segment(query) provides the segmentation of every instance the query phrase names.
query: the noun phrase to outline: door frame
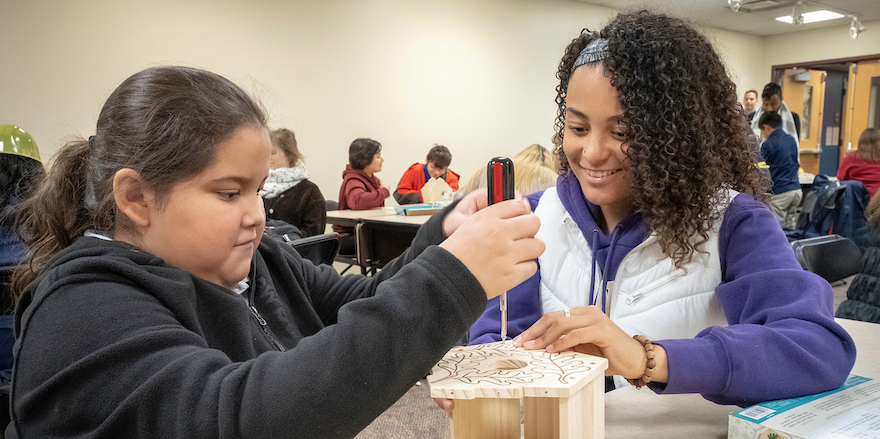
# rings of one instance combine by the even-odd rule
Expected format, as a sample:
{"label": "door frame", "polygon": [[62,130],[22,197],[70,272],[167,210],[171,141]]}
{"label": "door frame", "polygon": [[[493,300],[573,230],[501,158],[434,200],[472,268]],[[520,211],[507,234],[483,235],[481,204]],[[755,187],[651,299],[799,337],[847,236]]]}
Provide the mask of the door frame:
{"label": "door frame", "polygon": [[778,83],[784,74],[785,70],[790,69],[802,68],[816,70],[822,70],[814,67],[820,67],[832,64],[837,64],[856,63],[864,61],[880,60],[880,52],[878,54],[841,58],[813,61],[786,64],[774,65],[771,66],[771,82]]}

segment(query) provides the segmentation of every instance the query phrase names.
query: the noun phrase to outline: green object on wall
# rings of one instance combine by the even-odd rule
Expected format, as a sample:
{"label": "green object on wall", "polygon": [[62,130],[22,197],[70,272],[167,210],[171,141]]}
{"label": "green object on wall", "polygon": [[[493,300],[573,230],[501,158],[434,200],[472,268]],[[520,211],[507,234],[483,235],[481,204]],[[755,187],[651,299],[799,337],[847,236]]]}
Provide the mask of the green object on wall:
{"label": "green object on wall", "polygon": [[30,134],[23,129],[15,125],[7,124],[0,126],[0,153],[18,155],[30,158],[42,162],[39,153],[37,145]]}

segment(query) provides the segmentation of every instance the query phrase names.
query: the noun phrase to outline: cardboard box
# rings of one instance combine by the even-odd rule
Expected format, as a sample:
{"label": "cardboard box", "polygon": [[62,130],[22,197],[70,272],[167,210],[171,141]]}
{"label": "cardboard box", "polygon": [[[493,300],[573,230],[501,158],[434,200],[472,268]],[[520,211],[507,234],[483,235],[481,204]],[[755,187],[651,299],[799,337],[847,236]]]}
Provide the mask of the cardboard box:
{"label": "cardboard box", "polygon": [[880,439],[880,381],[851,374],[842,387],[829,392],[797,398],[760,403],[730,415],[729,420],[728,439]]}

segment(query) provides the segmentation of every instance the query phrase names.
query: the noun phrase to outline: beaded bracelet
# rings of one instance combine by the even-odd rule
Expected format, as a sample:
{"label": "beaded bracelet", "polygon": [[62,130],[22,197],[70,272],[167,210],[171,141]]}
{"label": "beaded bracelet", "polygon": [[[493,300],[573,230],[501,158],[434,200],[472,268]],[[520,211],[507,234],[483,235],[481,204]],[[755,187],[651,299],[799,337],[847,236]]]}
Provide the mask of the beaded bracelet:
{"label": "beaded bracelet", "polygon": [[636,335],[632,338],[641,343],[645,350],[647,359],[645,372],[643,376],[637,379],[627,379],[627,381],[638,389],[646,385],[652,381],[651,377],[654,371],[654,367],[656,366],[655,355],[653,348],[654,346],[648,338],[642,335]]}

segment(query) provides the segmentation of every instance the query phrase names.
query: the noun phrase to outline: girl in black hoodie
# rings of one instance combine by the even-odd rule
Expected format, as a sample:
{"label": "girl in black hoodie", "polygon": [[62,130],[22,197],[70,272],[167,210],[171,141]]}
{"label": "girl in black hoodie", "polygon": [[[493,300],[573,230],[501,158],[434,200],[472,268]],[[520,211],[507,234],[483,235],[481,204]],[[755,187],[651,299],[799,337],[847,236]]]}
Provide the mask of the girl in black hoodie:
{"label": "girl in black hoodie", "polygon": [[532,238],[539,225],[524,203],[512,201],[486,208],[486,192],[464,199],[424,225],[409,250],[374,277],[340,276],[329,265],[315,266],[272,239],[263,239],[264,211],[259,192],[269,170],[270,141],[262,110],[239,87],[217,75],[192,68],[159,66],[128,77],[111,95],[99,115],[95,136],[65,145],[43,184],[24,205],[31,252],[27,266],[15,274],[17,336],[8,438],[137,438],[352,437],[424,376],[484,310],[486,301],[531,276],[543,244]]}

